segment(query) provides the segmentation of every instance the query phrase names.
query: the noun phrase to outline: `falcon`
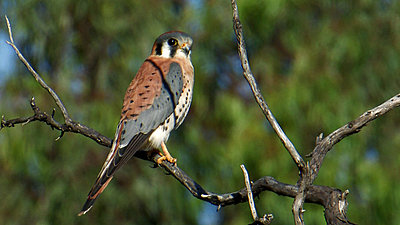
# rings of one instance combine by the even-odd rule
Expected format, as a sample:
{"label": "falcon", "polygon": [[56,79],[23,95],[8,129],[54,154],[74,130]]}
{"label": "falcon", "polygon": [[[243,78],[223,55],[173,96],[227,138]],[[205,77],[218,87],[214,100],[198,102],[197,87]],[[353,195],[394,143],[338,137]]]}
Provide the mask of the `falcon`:
{"label": "falcon", "polygon": [[[92,207],[95,201],[108,185],[116,171],[124,164],[138,151],[152,151],[156,150],[161,156],[156,162],[160,164],[165,161],[175,164],[177,160],[170,155],[165,144],[169,137],[171,131],[178,128],[182,123],[188,113],[192,98],[194,78],[194,70],[191,61],[191,48],[193,40],[189,35],[183,32],[176,31],[172,31],[160,35],[155,41],[153,45],[151,54],[144,62],[131,82],[127,90],[124,98],[120,120],[117,127],[113,143],[111,149],[101,170],[93,186],[90,191],[86,202],[78,215],[80,216],[88,212]],[[162,148],[162,154],[158,149]]]}

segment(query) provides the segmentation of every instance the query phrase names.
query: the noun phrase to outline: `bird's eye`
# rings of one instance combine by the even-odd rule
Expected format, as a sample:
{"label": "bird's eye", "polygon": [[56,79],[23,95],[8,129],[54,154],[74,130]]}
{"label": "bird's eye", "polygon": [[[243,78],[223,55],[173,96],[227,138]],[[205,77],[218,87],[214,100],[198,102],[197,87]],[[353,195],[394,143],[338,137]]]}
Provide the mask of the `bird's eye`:
{"label": "bird's eye", "polygon": [[178,42],[176,39],[172,38],[170,39],[169,39],[167,43],[169,43],[167,44],[171,46],[175,46],[179,43]]}

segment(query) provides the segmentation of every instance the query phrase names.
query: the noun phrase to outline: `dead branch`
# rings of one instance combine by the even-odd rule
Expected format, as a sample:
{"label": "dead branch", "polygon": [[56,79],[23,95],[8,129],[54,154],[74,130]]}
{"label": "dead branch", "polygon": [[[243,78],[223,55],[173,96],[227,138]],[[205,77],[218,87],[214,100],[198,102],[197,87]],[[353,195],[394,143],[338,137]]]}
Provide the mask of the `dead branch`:
{"label": "dead branch", "polygon": [[10,41],[7,41],[8,44],[13,47],[14,50],[19,58],[30,72],[36,80],[44,89],[48,91],[48,92],[52,97],[56,104],[60,109],[63,115],[66,124],[68,125],[72,120],[69,116],[67,110],[61,100],[58,96],[53,89],[51,89],[37,73],[27,61],[16,46],[13,39],[12,31],[11,26],[9,20],[7,16],[5,16],[6,21],[8,29]]}
{"label": "dead branch", "polygon": [[[239,19],[237,4],[236,0],[231,0],[233,15],[233,27],[236,35],[238,48],[239,56],[241,60],[241,64],[243,69],[243,74],[245,78],[248,82],[250,86],[256,101],[274,130],[280,139],[286,149],[289,153],[296,164],[298,168],[300,173],[300,177],[306,177],[309,172],[304,161],[294,146],[284,132],[270,110],[261,93],[257,86],[255,79],[251,71],[248,61],[247,52],[243,36],[242,25]],[[303,204],[305,197],[305,190],[308,185],[306,184],[304,180],[300,178],[300,191],[296,197],[294,201],[292,209],[296,225],[304,224],[302,218],[303,208]]]}
{"label": "dead branch", "polygon": [[251,213],[254,221],[252,224],[267,225],[271,223],[273,218],[273,215],[271,214],[264,214],[264,216],[260,218],[261,217],[258,217],[255,205],[251,188],[251,182],[247,171],[244,165],[240,165],[244,175],[246,188],[248,199],[249,204]]}
{"label": "dead branch", "polygon": [[[376,108],[368,111],[355,120],[350,122],[323,139],[321,134],[317,139],[316,147],[313,149],[311,161],[306,163],[304,161],[283,131],[274,117],[257,86],[257,84],[249,66],[245,44],[243,36],[242,26],[239,18],[237,4],[236,0],[231,0],[233,15],[233,25],[237,40],[239,57],[240,57],[243,70],[243,74],[250,86],[256,101],[276,133],[298,167],[300,177],[297,183],[298,190],[293,203],[292,209],[296,225],[300,225],[304,224],[303,217],[303,204],[307,199],[308,191],[312,186],[312,184],[318,175],[319,169],[327,152],[337,143],[344,138],[352,134],[359,132],[366,124],[396,107],[400,105],[400,94],[395,96]],[[345,210],[330,207],[330,205],[325,205],[325,217],[328,224],[352,224],[347,219]],[[348,195],[339,194],[332,200],[336,203],[343,201],[340,205],[347,204],[345,197]]]}
{"label": "dead branch", "polygon": [[247,52],[245,44],[244,37],[242,29],[242,25],[239,19],[239,15],[236,0],[231,0],[233,15],[233,27],[236,35],[238,48],[238,52],[243,70],[243,74],[250,86],[256,101],[264,114],[266,118],[271,125],[274,130],[289,153],[300,170],[304,167],[305,164],[304,161],[294,146],[286,135],[273,115],[259,89],[256,81],[251,71],[248,61]]}
{"label": "dead branch", "polygon": [[6,120],[4,114],[2,117],[0,126],[0,130],[7,127],[13,127],[18,124],[26,125],[27,124],[36,121],[44,122],[52,128],[61,131],[61,133],[57,140],[66,132],[78,133],[90,138],[95,141],[99,144],[107,147],[111,147],[112,140],[109,138],[101,134],[95,130],[71,119],[69,124],[63,124],[54,119],[55,108],[53,112],[49,114],[40,110],[40,108],[36,104],[35,99],[33,96],[30,101],[30,105],[32,109],[34,114],[30,117],[10,119],[11,120]]}
{"label": "dead branch", "polygon": [[[161,165],[165,170],[169,174],[176,178],[185,188],[189,190],[194,197],[220,207],[246,202],[248,201],[248,190],[246,187],[240,190],[230,193],[218,194],[205,190],[204,188],[191,178],[182,170],[178,167],[164,161]],[[306,192],[306,202],[318,204],[324,206],[325,210],[325,215],[332,215],[333,211],[340,210],[333,207],[328,207],[330,202],[336,202],[335,207],[339,206],[339,201],[343,200],[342,196],[343,192],[338,189],[326,186],[310,185]],[[258,196],[265,191],[270,191],[280,195],[295,198],[299,190],[299,186],[283,183],[278,181],[274,178],[269,176],[265,176],[253,182],[251,186],[251,191],[254,196]],[[138,152],[135,156],[139,158],[155,162],[160,156],[157,154],[150,159],[147,156],[146,152]]]}
{"label": "dead branch", "polygon": [[48,86],[42,78],[33,68],[18,49],[14,42],[11,25],[7,16],[5,16],[6,21],[8,29],[10,41],[6,42],[12,47],[19,58],[39,84],[49,93],[55,102],[58,107],[61,111],[64,118],[64,124],[57,122],[54,118],[54,109],[52,115],[41,111],[36,105],[34,97],[31,99],[30,104],[34,112],[33,116],[26,118],[18,118],[6,121],[3,114],[1,122],[0,130],[5,127],[12,127],[16,124],[26,124],[35,121],[40,121],[45,122],[53,128],[61,131],[61,134],[58,139],[66,132],[80,133],[94,140],[98,143],[110,147],[111,145],[111,140],[98,132],[78,122],[73,121],[69,115],[66,108],[54,90]]}
{"label": "dead branch", "polygon": [[374,108],[367,111],[354,120],[349,122],[345,125],[339,128],[324,138],[317,143],[316,146],[312,152],[311,167],[310,165],[312,171],[311,182],[313,182],[317,176],[320,167],[326,154],[331,150],[333,146],[339,142],[344,138],[353,134],[360,132],[362,128],[370,122],[383,115],[395,108],[400,106],[400,93],[391,98],[380,105]]}

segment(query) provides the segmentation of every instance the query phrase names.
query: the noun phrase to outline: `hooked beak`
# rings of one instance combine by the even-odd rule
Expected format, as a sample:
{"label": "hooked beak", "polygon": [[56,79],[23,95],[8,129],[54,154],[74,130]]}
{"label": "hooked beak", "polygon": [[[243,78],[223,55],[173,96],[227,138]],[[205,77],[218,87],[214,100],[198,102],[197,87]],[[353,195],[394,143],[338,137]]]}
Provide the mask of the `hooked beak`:
{"label": "hooked beak", "polygon": [[181,47],[181,48],[187,57],[188,55],[189,57],[191,50],[187,44],[185,43],[183,43]]}

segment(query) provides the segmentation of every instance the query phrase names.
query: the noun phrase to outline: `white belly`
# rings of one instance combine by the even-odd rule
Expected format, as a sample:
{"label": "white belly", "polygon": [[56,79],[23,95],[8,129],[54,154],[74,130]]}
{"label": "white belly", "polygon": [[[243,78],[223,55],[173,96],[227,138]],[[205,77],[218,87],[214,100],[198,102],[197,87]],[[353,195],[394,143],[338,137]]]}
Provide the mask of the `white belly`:
{"label": "white belly", "polygon": [[165,142],[164,143],[168,140],[169,136],[170,133],[175,126],[175,121],[174,114],[171,114],[164,123],[159,126],[150,136],[149,141],[151,147],[154,148],[160,148],[161,144],[161,142]]}

